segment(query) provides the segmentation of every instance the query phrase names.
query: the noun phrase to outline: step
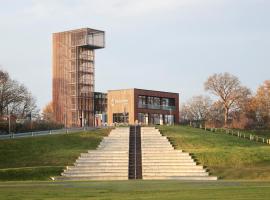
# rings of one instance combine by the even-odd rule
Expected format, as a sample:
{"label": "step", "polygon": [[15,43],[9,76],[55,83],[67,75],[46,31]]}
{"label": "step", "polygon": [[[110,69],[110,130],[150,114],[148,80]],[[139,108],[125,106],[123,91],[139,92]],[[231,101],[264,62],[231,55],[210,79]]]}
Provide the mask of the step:
{"label": "step", "polygon": [[143,169],[145,166],[185,166],[183,165],[188,166],[196,166],[196,163],[194,162],[181,162],[173,163],[169,163],[163,162],[165,163],[161,162],[144,162],[142,165]]}
{"label": "step", "polygon": [[188,173],[199,172],[203,173],[207,172],[203,169],[172,169],[166,168],[168,169],[143,169],[142,172],[145,173],[168,173],[166,172],[171,173],[181,173],[179,172],[184,173],[182,172]]}
{"label": "step", "polygon": [[169,172],[143,172],[143,176],[207,176],[210,175],[206,172],[171,172],[167,171]]}
{"label": "step", "polygon": [[96,154],[101,153],[105,153],[116,154],[130,152],[127,150],[117,150],[113,151],[105,150],[88,150],[88,153],[95,153]]}
{"label": "step", "polygon": [[75,161],[91,161],[89,162],[94,161],[104,161],[102,162],[110,161],[119,161],[124,162],[122,161],[127,161],[129,160],[128,156],[124,156],[126,157],[97,157],[93,158],[89,157],[80,157]]}
{"label": "step", "polygon": [[92,162],[94,163],[85,163],[81,162],[83,163],[75,163],[74,166],[80,166],[78,167],[82,166],[91,167],[89,166],[94,167],[94,166],[99,167],[114,166],[124,167],[128,167],[128,162],[124,163],[114,163],[116,162],[110,163],[106,163],[108,162],[104,163],[104,162],[96,163]]}
{"label": "step", "polygon": [[121,171],[92,171],[94,172],[90,171],[65,171],[60,175],[71,176],[94,176],[92,175],[97,176],[121,176],[126,175],[128,174],[128,170],[125,170]]}
{"label": "step", "polygon": [[217,180],[217,177],[207,176],[168,176],[170,177],[164,176],[143,176],[143,179],[148,180],[177,180],[194,181],[212,181]]}
{"label": "step", "polygon": [[150,163],[148,162],[157,163],[167,163],[165,162],[170,163],[182,163],[182,162],[186,163],[190,162],[194,162],[194,160],[190,158],[185,158],[169,159],[165,159],[164,157],[164,159],[146,158],[142,157],[142,162],[145,163]]}
{"label": "step", "polygon": [[89,170],[94,170],[92,171],[101,169],[104,170],[108,169],[113,170],[121,170],[128,169],[128,165],[124,166],[99,166],[99,168],[98,168],[95,166],[68,166],[67,169],[66,169],[64,170],[83,170],[81,171],[86,170],[86,171]]}
{"label": "step", "polygon": [[112,145],[99,145],[98,148],[113,148],[126,149],[124,148],[128,149],[130,147],[127,145],[123,146],[125,145],[118,145],[114,144]]}
{"label": "step", "polygon": [[104,177],[119,176],[128,176],[128,171],[124,172],[126,173],[113,172],[109,172],[93,173],[64,173],[60,174],[63,176],[74,177],[82,177],[89,176],[102,177],[106,176]]}
{"label": "step", "polygon": [[197,164],[193,161],[191,160],[187,160],[179,161],[181,160],[175,161],[171,160],[173,161],[168,160],[164,161],[151,160],[147,161],[149,160],[142,160],[143,166],[147,164],[150,165],[148,164],[157,165],[162,165],[160,164],[166,165],[164,164],[171,165],[181,165],[179,164],[186,165],[195,165]]}
{"label": "step", "polygon": [[180,153],[168,153],[170,154],[161,152],[159,153],[152,153],[150,154],[145,152],[141,154],[143,155],[142,156],[151,158],[152,157],[159,158],[163,159],[164,157],[167,158],[172,158],[183,157],[190,158],[192,157],[188,154]]}
{"label": "step", "polygon": [[93,176],[77,177],[70,177],[62,176],[60,177],[54,177],[55,180],[59,180],[72,181],[90,180],[128,180],[128,176],[116,176],[112,177],[114,176],[107,177],[103,176],[104,177]]}
{"label": "step", "polygon": [[174,165],[176,166],[170,165],[146,165],[144,166],[143,166],[142,170],[149,170],[147,169],[152,170],[178,170],[178,169],[180,170],[184,169],[182,170],[191,169],[189,170],[195,169],[193,170],[197,169],[204,170],[203,166],[199,165],[191,165],[193,166],[185,165]]}
{"label": "step", "polygon": [[120,172],[124,173],[128,172],[128,168],[116,169],[117,168],[111,169],[112,168],[96,169],[77,169],[76,168],[72,169],[64,170],[65,173],[72,173],[70,172],[75,173],[95,173],[108,172],[112,172],[112,173],[116,172]]}
{"label": "step", "polygon": [[113,150],[117,151],[118,149],[118,151],[123,150],[123,151],[128,149],[128,147],[124,147],[110,146],[102,146],[97,148],[99,149],[97,150],[101,150],[105,149],[109,150]]}
{"label": "step", "polygon": [[106,158],[98,157],[94,159],[92,158],[83,157],[85,158],[79,158],[75,161],[76,163],[85,162],[119,162],[117,163],[122,162],[128,162],[129,158],[128,160],[128,156],[121,158]]}
{"label": "step", "polygon": [[127,158],[127,160],[129,156],[126,152],[126,154],[114,155],[109,156],[111,155],[82,155],[78,158],[80,159],[81,158],[90,158],[88,159],[93,158],[91,159],[100,158],[113,158],[111,159],[120,158]]}
{"label": "step", "polygon": [[[183,150],[175,149],[171,149],[167,151],[162,151],[162,153],[187,153],[182,151]],[[160,154],[160,151],[157,150],[153,151],[146,151],[148,152],[143,151],[144,149],[143,150],[142,148],[143,153],[155,153]]]}
{"label": "step", "polygon": [[[113,160],[106,160],[108,161],[100,160],[76,160],[76,163],[98,163],[96,164],[101,163],[114,163],[117,161]],[[118,160],[117,163],[127,163],[128,161],[128,159],[124,159],[122,160]]]}

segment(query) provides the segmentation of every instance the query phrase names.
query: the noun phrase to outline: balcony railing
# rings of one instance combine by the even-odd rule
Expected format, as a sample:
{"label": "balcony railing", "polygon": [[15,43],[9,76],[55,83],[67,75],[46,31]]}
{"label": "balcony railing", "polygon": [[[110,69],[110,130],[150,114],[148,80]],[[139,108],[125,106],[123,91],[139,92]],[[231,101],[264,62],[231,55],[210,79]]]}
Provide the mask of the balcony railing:
{"label": "balcony railing", "polygon": [[150,109],[165,110],[174,110],[176,109],[175,106],[158,105],[150,104],[143,104],[139,103],[138,106],[138,108]]}

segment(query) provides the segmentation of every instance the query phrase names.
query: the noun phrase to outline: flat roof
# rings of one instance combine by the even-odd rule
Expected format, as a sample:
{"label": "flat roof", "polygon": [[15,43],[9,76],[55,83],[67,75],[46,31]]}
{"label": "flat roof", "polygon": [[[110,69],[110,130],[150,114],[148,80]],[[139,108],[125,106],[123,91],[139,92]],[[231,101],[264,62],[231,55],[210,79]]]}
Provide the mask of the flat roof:
{"label": "flat roof", "polygon": [[105,32],[105,31],[94,29],[86,27],[84,28],[82,28],[70,30],[58,32],[54,32],[53,34],[64,33],[72,32],[71,33],[83,31],[88,31],[92,33],[101,32]]}
{"label": "flat roof", "polygon": [[133,88],[129,88],[127,89],[122,89],[108,90],[108,92],[113,91],[118,91],[133,90],[138,90],[145,91],[154,92],[169,93],[174,94],[178,94],[180,93],[172,92],[165,91],[151,90],[147,89]]}

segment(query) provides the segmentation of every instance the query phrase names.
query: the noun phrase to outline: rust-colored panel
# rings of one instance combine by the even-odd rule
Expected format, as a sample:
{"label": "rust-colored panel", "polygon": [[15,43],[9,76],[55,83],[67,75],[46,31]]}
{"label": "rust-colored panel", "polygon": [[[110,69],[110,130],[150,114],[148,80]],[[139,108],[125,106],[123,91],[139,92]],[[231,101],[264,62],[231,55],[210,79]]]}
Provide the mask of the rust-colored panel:
{"label": "rust-colored panel", "polygon": [[56,33],[53,34],[53,56],[52,54],[53,61],[52,66],[53,64],[53,107],[56,121],[60,123],[64,124],[68,127],[93,126],[94,122],[94,88],[95,84],[94,80],[95,70],[94,64],[95,58],[94,53],[94,49],[103,48],[104,46],[104,32],[92,29],[85,28],[74,30]]}

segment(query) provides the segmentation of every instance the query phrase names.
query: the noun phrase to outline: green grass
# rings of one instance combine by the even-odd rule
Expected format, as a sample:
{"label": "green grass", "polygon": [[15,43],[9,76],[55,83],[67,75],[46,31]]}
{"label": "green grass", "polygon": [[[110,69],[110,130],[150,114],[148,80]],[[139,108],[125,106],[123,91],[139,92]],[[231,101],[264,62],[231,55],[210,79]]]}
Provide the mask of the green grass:
{"label": "green grass", "polygon": [[0,199],[9,200],[17,199],[24,200],[47,200],[45,199],[54,200],[79,200],[83,199],[92,200],[108,199],[115,200],[132,200],[145,199],[150,200],[154,199],[171,200],[177,200],[181,199],[186,200],[217,200],[244,200],[265,200],[269,199],[270,193],[270,182],[237,182],[233,181],[203,182],[159,181],[114,181],[70,182],[65,182],[0,182]]}
{"label": "green grass", "polygon": [[233,136],[220,133],[215,133],[189,127],[177,126],[171,127],[161,126],[160,129],[163,135],[168,136],[173,145],[178,149],[182,149],[185,151],[192,153],[197,162],[207,167],[213,175],[217,176],[222,179],[237,179],[270,180],[270,145],[268,145],[238,138]]}
{"label": "green grass", "polygon": [[101,129],[93,131],[76,133],[53,135],[7,140],[0,140],[0,180],[48,180],[50,176],[58,176],[65,166],[72,165],[79,155],[83,152],[85,152],[90,149],[96,149],[102,138],[109,133],[109,129]]}
{"label": "green grass", "polygon": [[252,130],[248,131],[240,131],[243,132],[249,135],[249,134],[256,135],[260,137],[264,137],[266,139],[270,139],[270,130]]}
{"label": "green grass", "polygon": [[[168,136],[173,145],[178,149],[182,149],[185,151],[190,152],[198,163],[207,167],[211,174],[217,176],[221,179],[230,180],[270,180],[270,145],[268,145],[238,138],[233,136],[221,133],[216,133],[188,127],[178,126],[171,127],[169,126],[160,126],[161,133]],[[65,166],[72,165],[79,155],[89,149],[95,149],[103,137],[108,134],[109,129],[101,129],[99,130],[86,132],[67,134],[43,136],[0,141],[0,180],[4,181],[17,180],[49,180],[49,177],[59,175]]]}

